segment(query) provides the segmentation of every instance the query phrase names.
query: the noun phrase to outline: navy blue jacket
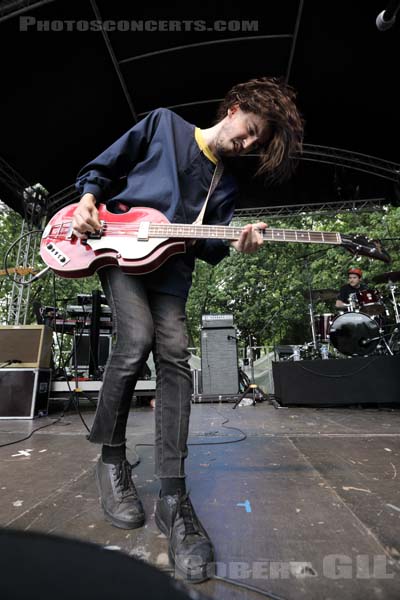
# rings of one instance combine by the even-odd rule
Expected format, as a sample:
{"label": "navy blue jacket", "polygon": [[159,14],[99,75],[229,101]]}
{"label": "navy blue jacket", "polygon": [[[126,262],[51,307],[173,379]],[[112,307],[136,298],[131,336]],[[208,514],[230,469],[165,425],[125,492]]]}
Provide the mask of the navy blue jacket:
{"label": "navy blue jacket", "polygon": [[[200,212],[207,194],[215,166],[200,149],[194,137],[195,127],[167,109],[157,109],[138,123],[95,159],[83,167],[78,175],[76,186],[80,194],[92,193],[98,202],[105,202],[109,210],[114,211],[118,202],[131,206],[147,206],[159,210],[173,223],[192,223]],[[221,240],[200,240],[184,254],[171,257],[155,272],[143,276],[150,290],[168,293],[186,298],[190,288],[195,258],[200,258],[212,264],[216,264],[230,253],[228,247]],[[238,191],[236,182],[232,175],[224,173],[209,201],[203,223],[228,225],[232,218]]]}

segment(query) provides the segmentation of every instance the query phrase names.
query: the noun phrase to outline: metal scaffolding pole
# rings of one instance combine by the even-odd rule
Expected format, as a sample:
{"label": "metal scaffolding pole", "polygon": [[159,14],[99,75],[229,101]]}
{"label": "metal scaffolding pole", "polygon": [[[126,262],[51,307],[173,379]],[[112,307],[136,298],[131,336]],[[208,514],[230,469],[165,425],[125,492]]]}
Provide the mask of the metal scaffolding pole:
{"label": "metal scaffolding pole", "polygon": [[387,201],[383,198],[374,198],[370,199],[351,200],[332,202],[318,202],[305,204],[268,206],[244,208],[235,210],[234,215],[234,219],[255,219],[267,217],[272,218],[291,218],[295,216],[302,216],[306,214],[317,215],[336,215],[339,213],[354,213],[382,211]]}
{"label": "metal scaffolding pole", "polygon": [[[26,217],[22,223],[20,239],[17,249],[16,266],[24,269],[28,269],[34,264],[36,259],[39,240],[39,236],[36,230],[44,228],[46,216],[45,205],[48,192],[39,183],[29,187],[24,190],[24,197],[26,205]],[[26,325],[29,308],[30,292],[31,286],[26,284],[31,274],[20,276],[17,282],[15,277],[12,287],[8,311],[7,322],[8,325]]]}

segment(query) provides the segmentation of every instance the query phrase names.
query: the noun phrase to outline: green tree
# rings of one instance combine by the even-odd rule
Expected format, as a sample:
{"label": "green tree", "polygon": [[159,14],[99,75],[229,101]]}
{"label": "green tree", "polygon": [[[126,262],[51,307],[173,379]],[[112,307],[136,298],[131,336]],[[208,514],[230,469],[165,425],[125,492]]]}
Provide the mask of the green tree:
{"label": "green tree", "polygon": [[[347,212],[331,217],[308,214],[287,219],[269,219],[269,227],[337,231],[343,233],[365,233],[371,238],[381,238],[392,256],[391,266],[365,257],[354,257],[342,247],[325,245],[286,243],[265,243],[258,252],[252,255],[245,255],[232,250],[230,256],[214,268],[201,261],[197,261],[193,282],[187,305],[188,326],[191,346],[199,346],[201,323],[201,315],[205,313],[233,313],[240,341],[245,346],[249,335],[254,335],[259,344],[300,343],[311,340],[311,333],[309,313],[309,289],[328,289],[337,290],[346,280],[348,267],[356,265],[363,269],[365,278],[370,279],[381,272],[400,269],[400,245],[397,236],[400,224],[400,208],[387,206],[382,211],[370,213]],[[88,293],[100,288],[97,276],[76,280],[59,278],[50,274],[32,285],[31,305],[35,299],[43,306],[57,306],[61,313],[67,304],[75,303],[77,294]],[[7,208],[0,213],[0,251],[3,258],[9,246],[20,236],[21,218]],[[3,276],[0,282],[0,316],[4,324],[7,313],[7,302],[11,289],[11,281]],[[334,301],[314,303],[315,313],[334,313]],[[37,271],[44,267],[39,255],[33,266]],[[387,296],[387,284],[372,285],[378,289]],[[32,309],[29,316],[29,322],[36,322]]]}
{"label": "green tree", "polygon": [[[248,335],[255,335],[259,344],[300,343],[311,340],[311,330],[309,314],[309,289],[328,289],[337,290],[346,280],[349,266],[356,265],[362,268],[367,279],[384,271],[400,269],[399,244],[396,233],[399,229],[400,208],[385,207],[383,211],[359,214],[351,212],[331,217],[308,215],[283,220],[271,219],[269,225],[274,227],[334,231],[353,234],[362,233],[372,238],[390,239],[385,243],[392,257],[391,266],[366,257],[354,257],[342,247],[324,245],[285,243],[265,243],[255,255],[245,255],[231,251],[231,255],[214,268],[198,261],[194,277],[194,283],[188,302],[188,321],[194,343],[199,345],[199,337],[201,314],[226,312],[233,313],[242,343],[246,343]],[[313,308],[316,313],[334,313],[334,301],[316,302]],[[379,288],[383,295],[387,294],[387,285],[372,285]]]}
{"label": "green tree", "polygon": [[[95,289],[101,289],[97,276],[81,279],[66,279],[55,276],[51,271],[42,278],[32,284],[30,292],[30,304],[27,319],[28,324],[37,322],[33,307],[35,302],[39,302],[43,306],[56,306],[62,313],[67,304],[76,303],[77,294],[89,293]],[[2,205],[0,212],[0,253],[2,260],[1,270],[19,267],[16,263],[16,252],[18,247],[17,243],[12,252],[10,252],[7,261],[7,265],[4,265],[4,259],[9,248],[21,236],[22,217],[7,207]],[[10,277],[3,273],[0,279],[0,323],[6,323],[13,283],[12,278],[20,279],[10,272]],[[42,270],[45,266],[38,252],[33,265],[28,265],[36,272]],[[31,236],[41,236],[36,233]]]}

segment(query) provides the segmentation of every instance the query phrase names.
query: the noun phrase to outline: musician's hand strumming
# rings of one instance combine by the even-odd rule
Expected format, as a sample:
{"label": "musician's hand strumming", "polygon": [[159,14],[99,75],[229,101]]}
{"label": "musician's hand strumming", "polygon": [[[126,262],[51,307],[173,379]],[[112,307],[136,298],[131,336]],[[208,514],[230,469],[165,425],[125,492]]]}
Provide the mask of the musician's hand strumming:
{"label": "musician's hand strumming", "polygon": [[87,239],[87,233],[94,233],[102,228],[98,216],[98,211],[96,207],[96,197],[92,194],[88,193],[83,195],[74,213],[72,222],[73,232],[75,236],[81,239]]}

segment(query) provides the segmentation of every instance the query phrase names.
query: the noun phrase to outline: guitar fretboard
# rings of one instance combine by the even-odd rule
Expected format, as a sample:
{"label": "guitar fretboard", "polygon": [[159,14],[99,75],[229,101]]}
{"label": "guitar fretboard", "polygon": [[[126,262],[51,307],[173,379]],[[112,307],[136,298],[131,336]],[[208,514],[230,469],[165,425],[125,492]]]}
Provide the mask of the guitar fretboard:
{"label": "guitar fretboard", "polygon": [[[236,240],[239,238],[243,228],[239,227],[212,225],[195,225],[173,224],[151,224],[149,228],[149,237],[187,238],[198,239],[204,238],[209,239],[216,238],[214,239]],[[268,228],[262,231],[262,236],[265,241],[285,242],[318,243],[335,244],[340,245],[342,242],[340,234],[335,232],[322,232],[303,230],[280,229]]]}
{"label": "guitar fretboard", "polygon": [[[211,239],[236,240],[240,237],[243,227],[215,225],[206,225],[159,223],[137,222],[128,223],[108,221],[103,223],[102,236],[111,236],[116,237],[130,235],[143,240],[148,238],[203,239]],[[336,232],[268,228],[261,231],[263,239],[270,242],[290,242],[341,245],[343,241],[341,234]],[[55,238],[71,234],[71,221],[64,221],[56,225],[53,225],[51,233]]]}

